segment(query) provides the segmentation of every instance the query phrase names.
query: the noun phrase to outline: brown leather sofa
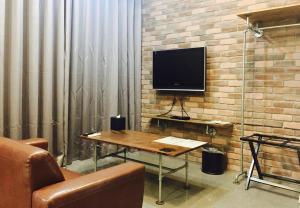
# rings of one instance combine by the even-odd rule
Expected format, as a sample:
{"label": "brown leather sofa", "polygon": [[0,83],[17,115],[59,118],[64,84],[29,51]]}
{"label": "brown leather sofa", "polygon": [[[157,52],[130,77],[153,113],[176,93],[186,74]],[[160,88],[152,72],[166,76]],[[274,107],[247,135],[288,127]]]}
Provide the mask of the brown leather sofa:
{"label": "brown leather sofa", "polygon": [[132,163],[123,164],[83,176],[79,174],[59,167],[51,155],[45,150],[40,148],[47,149],[48,144],[46,140],[42,139],[38,139],[24,140],[20,142],[5,138],[0,138],[0,208],[142,208],[144,185],[144,166],[140,164]]}

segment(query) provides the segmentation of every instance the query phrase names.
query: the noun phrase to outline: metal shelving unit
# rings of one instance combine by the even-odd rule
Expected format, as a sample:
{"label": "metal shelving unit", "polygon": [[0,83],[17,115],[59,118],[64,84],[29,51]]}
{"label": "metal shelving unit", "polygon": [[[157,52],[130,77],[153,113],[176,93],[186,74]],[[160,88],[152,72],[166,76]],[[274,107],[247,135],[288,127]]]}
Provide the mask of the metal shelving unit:
{"label": "metal shelving unit", "polygon": [[[300,26],[300,8],[300,4],[293,4],[295,5],[284,6],[271,8],[263,10],[253,11],[251,12],[241,13],[236,16],[238,16],[246,21],[246,28],[243,32],[244,39],[243,44],[243,56],[242,79],[242,88],[241,117],[241,137],[244,137],[245,115],[244,117],[245,107],[245,71],[247,59],[247,33],[250,32],[257,38],[263,37],[265,29],[266,30],[280,28],[293,27]],[[247,172],[244,169],[244,143],[242,140],[240,146],[241,144],[240,173],[235,177],[234,183],[239,183],[239,178],[241,177],[245,178],[247,176]],[[271,22],[280,22],[288,19],[294,19],[299,20],[297,23],[285,24],[281,24],[262,27],[262,23]]]}

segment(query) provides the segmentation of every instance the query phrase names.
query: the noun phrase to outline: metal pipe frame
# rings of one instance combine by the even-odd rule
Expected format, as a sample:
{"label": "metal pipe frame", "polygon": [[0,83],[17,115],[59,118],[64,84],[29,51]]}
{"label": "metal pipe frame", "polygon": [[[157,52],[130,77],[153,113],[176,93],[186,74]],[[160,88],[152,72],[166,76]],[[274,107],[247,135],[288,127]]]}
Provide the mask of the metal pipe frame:
{"label": "metal pipe frame", "polygon": [[176,172],[181,169],[185,168],[186,172],[185,170],[185,188],[189,188],[188,177],[188,153],[185,153],[185,163],[184,165],[174,169],[166,173],[162,173],[163,166],[162,163],[162,156],[163,155],[159,154],[159,192],[158,201],[156,201],[156,204],[161,205],[165,204],[164,203],[164,201],[162,199],[162,181],[164,177],[171,174]]}
{"label": "metal pipe frame", "polygon": [[185,171],[186,169],[185,174],[185,188],[188,189],[190,188],[188,180],[189,167],[188,160],[188,153],[185,153]]}
{"label": "metal pipe frame", "polygon": [[[131,161],[140,163],[150,166],[157,168],[159,168],[159,165],[147,162],[140,160],[135,159],[127,157],[126,159]],[[167,172],[163,174],[165,175],[171,175],[168,173],[171,172],[174,173],[181,169],[185,168],[185,165],[183,165],[177,168],[171,168],[163,166],[162,165],[162,169],[169,171],[169,172]],[[112,154],[105,156],[106,157],[114,157],[122,159],[124,159],[124,157],[123,156],[112,153]]]}
{"label": "metal pipe frame", "polygon": [[300,166],[300,150],[297,151],[299,164]]}
{"label": "metal pipe frame", "polygon": [[300,26],[300,23],[296,23],[294,24],[279,25],[277,26],[261,27],[257,29],[261,30],[276,29],[277,28],[292,27]]}
{"label": "metal pipe frame", "polygon": [[[299,188],[295,188],[285,185],[280,184],[266,180],[262,177],[267,177],[285,181],[294,183],[299,184],[300,184],[300,180],[296,180],[285,177],[278,176],[276,175],[263,173],[261,169],[257,157],[258,159],[258,155],[260,148],[261,144],[259,143],[257,143],[256,149],[252,141],[249,141],[249,144],[252,156],[252,161],[248,174],[248,176],[246,184],[246,190],[248,190],[250,185],[251,180],[252,181],[279,188],[295,192],[300,193],[300,189]],[[251,176],[253,175],[254,167],[255,167],[258,174],[258,177],[259,178]],[[299,204],[300,202],[300,195],[299,197]]]}
{"label": "metal pipe frame", "polygon": [[264,176],[270,178],[274,178],[274,179],[286,181],[292,183],[300,184],[300,180],[293,179],[281,176],[271,174],[263,173],[262,172],[262,176]]}
{"label": "metal pipe frame", "polygon": [[170,171],[167,172],[162,174],[163,177],[165,177],[174,173],[182,169],[186,168],[186,164],[185,164],[181,166],[170,170],[170,168],[164,167],[162,167],[162,169],[166,169]]}
{"label": "metal pipe frame", "polygon": [[[249,17],[247,17],[246,21],[247,27],[244,31],[244,35],[243,54],[243,73],[242,92],[242,104],[241,111],[242,115],[241,130],[242,138],[244,135],[244,116],[245,104],[244,106],[245,99],[244,94],[245,96],[245,73],[246,53],[246,48],[247,40],[246,36],[248,31],[254,31],[255,33],[253,26],[252,27],[249,23]],[[244,158],[243,153],[244,147],[244,143],[245,142],[241,141],[241,148],[240,167],[240,172],[236,177],[234,181],[234,183],[239,183],[239,179],[242,175],[243,177],[247,176],[247,172],[243,170],[244,168]],[[297,23],[293,24],[288,24],[275,26],[263,27],[257,27],[256,29],[260,30],[261,31],[271,29],[281,28],[288,27],[293,27],[300,26],[300,23]],[[265,182],[273,186],[275,184],[270,182],[269,182]],[[298,150],[299,163],[300,165],[300,154]],[[299,196],[299,204],[300,202],[300,194]],[[262,180],[260,179],[255,179],[260,181]],[[252,177],[251,177],[247,179],[252,179]]]}
{"label": "metal pipe frame", "polygon": [[[101,147],[96,141],[94,145],[94,150],[95,166],[94,170],[97,171],[97,159],[103,159],[107,157],[114,157],[122,159],[123,159],[125,163],[127,159],[128,160],[144,164],[150,166],[155,167],[159,169],[159,177],[158,175],[159,183],[159,188],[158,199],[155,203],[159,205],[164,205],[164,201],[162,199],[162,183],[163,178],[176,172],[182,169],[185,169],[185,188],[187,189],[189,188],[188,175],[189,171],[188,170],[189,166],[188,161],[188,153],[185,153],[185,164],[176,168],[171,168],[163,166],[162,161],[163,154],[159,154],[159,165],[155,164],[127,157],[126,152],[127,152],[127,148],[124,149],[119,151],[117,148],[117,151],[100,157],[98,157],[97,152],[98,147],[102,148]],[[163,173],[163,170],[167,170],[167,172]],[[124,154],[124,156],[118,155],[120,154]]]}
{"label": "metal pipe frame", "polygon": [[98,142],[95,142],[94,145],[94,150],[93,155],[94,153],[93,157],[94,156],[95,165],[94,166],[94,170],[96,173],[97,169],[97,161],[98,157],[97,152]]}
{"label": "metal pipe frame", "polygon": [[158,200],[156,202],[157,205],[163,205],[164,203],[164,201],[162,199],[162,181],[163,177],[162,168],[163,167],[162,162],[162,156],[163,155],[159,154],[159,179],[158,177],[159,181],[159,187]]}
{"label": "metal pipe frame", "polygon": [[[102,159],[103,159],[107,157],[116,157],[114,156],[122,153],[125,153],[125,151],[124,150],[120,150],[120,151],[115,152],[99,157],[97,158]],[[124,159],[124,162],[126,162],[127,156],[126,158],[126,153],[125,155],[125,156],[118,156],[123,159]]]}
{"label": "metal pipe frame", "polygon": [[257,23],[256,26],[254,26],[250,24],[248,26],[248,30],[252,31],[253,32],[255,36],[259,38],[263,36],[263,31],[271,29],[284,28],[291,27],[295,27],[300,26],[300,23],[297,23],[293,24],[279,25],[275,26],[259,27]]}
{"label": "metal pipe frame", "polygon": [[[250,185],[251,179],[253,174],[254,168],[254,166],[257,166],[257,157],[255,162],[254,158],[257,156],[253,156],[253,159],[250,166],[248,173],[248,175],[246,183],[246,188],[244,189],[248,190]],[[254,151],[252,148],[251,153],[257,155],[260,148],[260,143],[259,145],[258,143]],[[259,178],[262,179],[261,174],[260,170],[259,172],[258,170]]]}
{"label": "metal pipe frame", "polygon": [[124,163],[127,162],[127,148],[124,148]]}
{"label": "metal pipe frame", "polygon": [[[242,92],[241,113],[241,137],[245,136],[244,135],[244,123],[245,119],[244,115],[245,105],[245,71],[247,58],[246,60],[247,39],[247,34],[249,30],[250,26],[249,23],[249,19],[247,16],[247,26],[243,33],[244,33],[243,50],[243,58],[242,77]],[[241,149],[240,158],[240,172],[235,178],[234,183],[238,184],[239,183],[239,179],[241,176],[243,180],[246,177],[247,173],[248,172],[244,171],[244,143],[242,140],[240,143],[240,151]]]}
{"label": "metal pipe frame", "polygon": [[296,188],[294,188],[284,185],[280,184],[265,180],[266,179],[260,179],[255,177],[251,177],[250,180],[253,181],[267,185],[269,185],[275,187],[280,188],[291,191],[295,192],[300,193],[300,190]]}

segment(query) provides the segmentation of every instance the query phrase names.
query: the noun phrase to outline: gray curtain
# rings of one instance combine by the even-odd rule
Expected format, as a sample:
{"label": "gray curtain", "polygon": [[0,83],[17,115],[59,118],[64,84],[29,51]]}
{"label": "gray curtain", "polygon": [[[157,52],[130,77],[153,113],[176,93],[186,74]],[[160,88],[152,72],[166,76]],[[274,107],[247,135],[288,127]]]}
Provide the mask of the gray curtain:
{"label": "gray curtain", "polygon": [[68,86],[68,80],[65,76],[66,70],[64,66],[64,16],[65,8],[64,1],[58,0],[0,0],[0,136],[15,138],[44,137],[49,139],[50,149],[54,154],[62,153],[64,148],[65,132],[64,120],[68,113],[64,104],[65,90],[65,86]]}
{"label": "gray curtain", "polygon": [[55,154],[65,153],[69,159],[87,157],[90,144],[81,142],[78,136],[83,132],[109,129],[109,116],[120,114],[126,117],[129,129],[140,129],[140,92],[141,50],[141,0],[4,0],[0,0],[0,136],[15,138],[44,137],[48,139],[50,144],[50,151]]}
{"label": "gray curtain", "polygon": [[89,150],[90,144],[84,142],[79,139],[79,135],[83,132],[97,131],[102,130],[108,130],[110,126],[110,117],[120,114],[126,117],[127,123],[129,129],[140,129],[140,113],[141,109],[140,105],[141,55],[141,0],[72,0],[70,6],[71,10],[70,27],[66,30],[68,31],[66,39],[71,47],[69,61],[70,72],[69,123],[69,152],[74,153],[68,157],[83,158],[89,157]]}

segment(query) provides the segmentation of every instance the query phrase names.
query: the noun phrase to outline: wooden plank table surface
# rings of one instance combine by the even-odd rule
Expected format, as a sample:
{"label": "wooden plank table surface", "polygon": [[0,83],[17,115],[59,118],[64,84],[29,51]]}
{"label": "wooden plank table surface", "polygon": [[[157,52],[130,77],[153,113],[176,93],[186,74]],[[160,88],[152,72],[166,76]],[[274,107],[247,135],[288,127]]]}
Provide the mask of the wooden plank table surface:
{"label": "wooden plank table surface", "polygon": [[[101,132],[101,135],[91,137],[85,136],[81,136],[81,138],[86,140],[93,141],[97,141],[105,143],[124,146],[125,147],[138,149],[144,151],[161,154],[163,155],[175,157],[191,151],[204,145],[200,145],[194,148],[189,148],[173,145],[164,144],[153,141],[159,139],[166,137],[160,135],[149,133],[127,130],[123,131],[109,131]],[[161,150],[165,148],[170,148],[174,150],[169,152]]]}

